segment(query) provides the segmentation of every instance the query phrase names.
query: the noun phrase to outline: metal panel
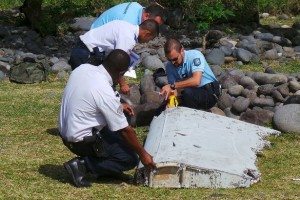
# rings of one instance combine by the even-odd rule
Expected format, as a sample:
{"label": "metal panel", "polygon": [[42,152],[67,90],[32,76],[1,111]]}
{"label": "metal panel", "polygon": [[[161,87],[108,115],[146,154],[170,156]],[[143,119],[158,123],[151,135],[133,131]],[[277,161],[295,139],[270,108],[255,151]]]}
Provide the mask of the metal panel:
{"label": "metal panel", "polygon": [[157,164],[157,170],[150,172],[145,170],[141,162],[138,167],[137,174],[138,182],[153,187],[172,187],[176,188],[185,187],[228,188],[243,187],[248,187],[253,183],[258,181],[260,177],[260,173],[255,165],[256,155],[265,145],[270,144],[263,138],[271,134],[280,134],[280,132],[275,130],[214,114],[198,110],[181,107],[170,109],[169,108],[151,122],[149,133],[146,140],[145,149],[153,156],[154,160]]}

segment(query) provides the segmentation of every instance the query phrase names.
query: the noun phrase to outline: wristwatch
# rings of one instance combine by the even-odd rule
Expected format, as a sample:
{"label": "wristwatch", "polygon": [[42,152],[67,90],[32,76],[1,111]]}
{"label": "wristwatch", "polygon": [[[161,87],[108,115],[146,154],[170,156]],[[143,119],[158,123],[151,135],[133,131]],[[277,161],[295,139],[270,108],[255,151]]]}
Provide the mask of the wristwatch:
{"label": "wristwatch", "polygon": [[175,83],[171,84],[170,83],[170,88],[173,90],[177,89],[175,87]]}

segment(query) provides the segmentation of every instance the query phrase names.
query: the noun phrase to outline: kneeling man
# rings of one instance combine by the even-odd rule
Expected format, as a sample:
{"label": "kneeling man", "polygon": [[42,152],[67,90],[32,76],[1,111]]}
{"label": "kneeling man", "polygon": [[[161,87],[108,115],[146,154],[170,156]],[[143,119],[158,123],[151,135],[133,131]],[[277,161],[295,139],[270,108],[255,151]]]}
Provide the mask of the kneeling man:
{"label": "kneeling man", "polygon": [[147,167],[151,168],[155,167],[152,157],[143,147],[138,141],[136,134],[133,128],[128,125],[124,112],[133,116],[133,111],[128,104],[121,104],[119,95],[115,93],[112,87],[123,74],[127,71],[130,61],[129,55],[124,50],[116,49],[111,52],[104,61],[102,65],[96,66],[88,64],[83,64],[77,68],[72,72],[65,88],[61,104],[59,120],[59,126],[60,134],[65,145],[69,150],[78,156],[63,165],[71,176],[76,187],[87,187],[91,185],[86,178],[86,173],[89,172],[102,176],[117,176],[122,175],[123,171],[129,170],[135,167],[138,162],[138,155],[142,163]]}

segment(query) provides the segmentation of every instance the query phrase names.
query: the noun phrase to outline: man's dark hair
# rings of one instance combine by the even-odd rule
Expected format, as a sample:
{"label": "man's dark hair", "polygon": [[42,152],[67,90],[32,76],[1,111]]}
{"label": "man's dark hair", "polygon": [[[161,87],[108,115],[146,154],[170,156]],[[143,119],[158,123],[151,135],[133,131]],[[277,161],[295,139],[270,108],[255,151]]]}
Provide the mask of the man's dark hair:
{"label": "man's dark hair", "polygon": [[159,16],[163,19],[161,20],[165,20],[165,9],[158,5],[154,4],[155,5],[151,5],[145,8],[145,12],[148,13],[149,13],[151,19],[155,18],[155,17]]}
{"label": "man's dark hair", "polygon": [[110,53],[106,58],[103,63],[103,65],[107,68],[115,68],[113,69],[120,72],[125,71],[128,69],[130,62],[130,58],[128,54],[123,50],[119,49],[114,49],[114,50],[110,52]]}
{"label": "man's dark hair", "polygon": [[147,19],[149,20],[146,20],[139,25],[142,29],[150,31],[153,36],[158,36],[159,32],[159,25],[156,21],[152,19]]}
{"label": "man's dark hair", "polygon": [[168,38],[164,46],[164,48],[165,54],[169,54],[173,49],[177,51],[178,52],[180,52],[181,48],[182,50],[182,46],[180,42],[180,41],[174,38]]}

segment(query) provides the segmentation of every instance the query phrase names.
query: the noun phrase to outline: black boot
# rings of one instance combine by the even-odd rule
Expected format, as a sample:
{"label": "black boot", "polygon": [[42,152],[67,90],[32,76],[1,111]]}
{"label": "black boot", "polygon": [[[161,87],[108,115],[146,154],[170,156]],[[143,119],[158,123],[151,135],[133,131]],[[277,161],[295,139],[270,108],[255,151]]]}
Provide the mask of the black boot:
{"label": "black boot", "polygon": [[86,171],[87,173],[86,165],[83,159],[79,158],[76,157],[69,161],[63,164],[65,168],[71,176],[74,184],[77,187],[90,187],[91,185],[91,183],[85,179]]}

